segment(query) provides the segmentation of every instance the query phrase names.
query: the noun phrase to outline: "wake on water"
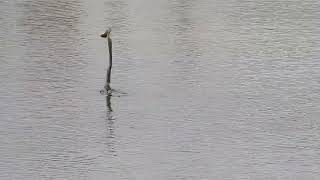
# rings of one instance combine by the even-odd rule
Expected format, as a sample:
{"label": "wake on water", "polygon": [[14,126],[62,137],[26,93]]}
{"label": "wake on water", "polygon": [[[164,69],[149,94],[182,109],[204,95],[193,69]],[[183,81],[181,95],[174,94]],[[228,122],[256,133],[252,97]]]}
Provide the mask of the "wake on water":
{"label": "wake on water", "polygon": [[112,89],[107,90],[104,88],[100,90],[100,94],[102,95],[111,96],[116,96],[118,97],[125,96],[128,94],[124,92],[123,92],[120,90],[115,89],[111,88]]}

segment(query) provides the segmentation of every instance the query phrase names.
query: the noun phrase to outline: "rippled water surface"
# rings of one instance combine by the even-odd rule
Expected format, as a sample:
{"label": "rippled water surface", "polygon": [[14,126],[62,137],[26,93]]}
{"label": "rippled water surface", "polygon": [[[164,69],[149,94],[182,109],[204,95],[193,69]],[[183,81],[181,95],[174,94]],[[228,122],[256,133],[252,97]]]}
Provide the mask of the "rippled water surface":
{"label": "rippled water surface", "polygon": [[[96,0],[92,1],[78,0],[1,0],[0,8],[0,180],[66,179],[119,180],[180,180],[243,179],[266,180],[289,179],[319,179],[320,172],[320,2],[316,0],[265,0],[261,1],[241,0],[172,0],[154,1],[146,0]],[[114,64],[112,74],[112,87],[120,92],[108,98],[98,92],[104,85],[108,56],[106,40],[99,37],[108,26],[112,26]]]}

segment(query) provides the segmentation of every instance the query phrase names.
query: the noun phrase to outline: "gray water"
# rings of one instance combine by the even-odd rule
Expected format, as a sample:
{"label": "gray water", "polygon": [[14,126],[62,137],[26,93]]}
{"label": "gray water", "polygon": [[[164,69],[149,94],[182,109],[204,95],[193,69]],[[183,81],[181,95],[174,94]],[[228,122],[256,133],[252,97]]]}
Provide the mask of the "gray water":
{"label": "gray water", "polygon": [[[107,0],[103,1],[67,0],[0,0],[0,180],[70,179],[79,180],[183,180],[244,179],[260,180],[299,179],[320,179],[320,10],[320,0],[270,0],[266,1],[234,0],[219,1],[213,0],[153,0]],[[110,97],[98,93],[104,86],[108,54],[106,41],[98,36],[112,25],[112,31],[114,63],[111,86],[118,91]]]}

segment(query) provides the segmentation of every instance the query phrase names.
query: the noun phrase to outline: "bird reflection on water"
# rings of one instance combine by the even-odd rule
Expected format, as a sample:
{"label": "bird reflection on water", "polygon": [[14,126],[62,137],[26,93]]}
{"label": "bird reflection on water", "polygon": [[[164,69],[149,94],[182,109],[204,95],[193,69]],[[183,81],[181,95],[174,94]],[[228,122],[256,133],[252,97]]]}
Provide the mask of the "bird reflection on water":
{"label": "bird reflection on water", "polygon": [[115,94],[111,94],[107,93],[105,97],[106,99],[106,118],[108,134],[107,135],[108,141],[107,146],[108,144],[108,151],[114,156],[116,156],[115,145],[115,126],[115,120],[116,120],[113,114],[114,112],[113,108],[112,107],[112,103],[111,101],[112,97],[120,97],[125,96],[128,94],[120,91],[112,89],[112,90],[114,93]]}
{"label": "bird reflection on water", "polygon": [[114,130],[114,120],[115,120],[112,113],[113,111],[111,104],[111,95],[107,95],[106,98],[106,117],[107,125],[108,135],[107,137],[109,140],[107,144],[108,146],[108,150],[112,155],[116,156],[116,154],[114,142],[115,135]]}

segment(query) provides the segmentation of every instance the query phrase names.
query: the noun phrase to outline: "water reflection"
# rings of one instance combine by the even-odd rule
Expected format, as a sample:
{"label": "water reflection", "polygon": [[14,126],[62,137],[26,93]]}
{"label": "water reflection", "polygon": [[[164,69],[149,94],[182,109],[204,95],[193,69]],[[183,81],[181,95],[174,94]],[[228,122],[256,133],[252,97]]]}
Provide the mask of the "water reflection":
{"label": "water reflection", "polygon": [[106,96],[106,117],[108,133],[108,140],[107,144],[108,148],[108,152],[112,154],[114,156],[116,156],[115,143],[115,139],[114,141],[115,136],[115,132],[114,125],[115,118],[114,118],[112,113],[113,111],[111,104],[111,100],[112,94],[111,96],[110,94]]}

